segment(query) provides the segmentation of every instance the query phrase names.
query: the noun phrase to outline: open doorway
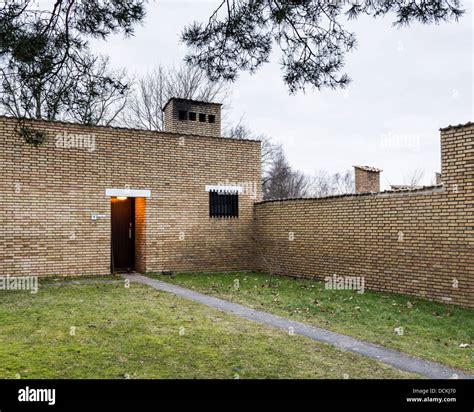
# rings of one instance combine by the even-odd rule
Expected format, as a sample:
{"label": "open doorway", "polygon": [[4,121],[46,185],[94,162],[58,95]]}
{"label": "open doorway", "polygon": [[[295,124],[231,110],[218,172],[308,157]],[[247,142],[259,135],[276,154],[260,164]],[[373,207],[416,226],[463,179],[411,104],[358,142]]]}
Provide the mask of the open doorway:
{"label": "open doorway", "polygon": [[111,272],[124,271],[130,271],[135,270],[135,198],[131,197],[111,197]]}

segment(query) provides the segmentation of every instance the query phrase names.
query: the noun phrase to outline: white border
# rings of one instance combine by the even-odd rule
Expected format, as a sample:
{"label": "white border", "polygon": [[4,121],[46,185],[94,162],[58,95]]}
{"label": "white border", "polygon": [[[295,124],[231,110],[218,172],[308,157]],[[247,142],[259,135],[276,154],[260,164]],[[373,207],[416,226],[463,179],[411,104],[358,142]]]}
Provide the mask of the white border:
{"label": "white border", "polygon": [[213,191],[227,193],[235,194],[236,193],[240,194],[243,190],[242,186],[221,185],[205,185],[205,191],[208,192]]}
{"label": "white border", "polygon": [[125,189],[124,189],[109,188],[105,190],[105,196],[108,197],[133,197],[150,198],[151,196],[151,191],[149,190],[126,189]]}

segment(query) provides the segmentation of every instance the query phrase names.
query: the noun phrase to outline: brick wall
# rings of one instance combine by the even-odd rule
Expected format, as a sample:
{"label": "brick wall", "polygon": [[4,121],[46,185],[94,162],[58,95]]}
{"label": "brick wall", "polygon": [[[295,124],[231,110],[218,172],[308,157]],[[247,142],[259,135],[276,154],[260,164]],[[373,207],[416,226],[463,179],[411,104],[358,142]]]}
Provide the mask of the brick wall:
{"label": "brick wall", "polygon": [[397,292],[460,305],[474,307],[474,125],[469,124],[464,127],[451,127],[441,130],[442,180],[445,185],[417,191],[354,195],[322,199],[290,200],[258,203],[255,207],[256,212],[257,264],[259,270],[287,275],[310,277],[322,279],[328,276],[364,276],[367,289]]}
{"label": "brick wall", "polygon": [[[18,120],[0,117],[0,133],[2,176],[0,183],[0,255],[1,273],[12,275],[63,275],[106,274],[110,272],[110,199],[105,196],[105,188],[150,189],[151,198],[136,198],[136,267],[143,272],[168,270],[189,271],[259,270],[288,275],[322,278],[336,274],[342,276],[364,276],[367,288],[408,294],[474,307],[474,125],[441,129],[442,179],[443,185],[416,191],[353,195],[320,199],[294,200],[255,203],[252,190],[239,196],[239,219],[210,219],[205,185],[236,184],[256,190],[256,198],[260,199],[260,142],[101,127],[88,127],[71,124],[36,121],[28,123],[36,129],[46,131],[48,138],[44,145],[35,147],[25,143],[17,132]],[[57,147],[55,138],[59,135],[92,135],[95,139],[95,149]],[[91,220],[91,213],[105,214],[105,218]]]}
{"label": "brick wall", "polygon": [[135,267],[138,272],[147,272],[146,257],[146,198],[136,198],[135,201]]}
{"label": "brick wall", "polygon": [[[27,123],[36,129],[47,131],[47,141],[38,148],[25,143],[15,130],[18,124],[16,119],[0,117],[0,163],[2,167],[2,177],[0,183],[0,253],[1,273],[11,275],[89,275],[110,273],[110,199],[105,196],[105,188],[150,189],[151,197],[145,200],[136,199],[136,248],[137,268],[142,271],[216,271],[254,269],[252,238],[254,198],[244,193],[239,198],[239,219],[209,218],[209,199],[204,185],[215,185],[221,182],[254,183],[260,197],[260,143],[252,141],[140,131],[105,127],[88,127],[71,124],[37,121]],[[56,137],[65,134],[69,137],[73,135],[91,136],[95,137],[95,150],[57,147]],[[91,219],[91,213],[105,214],[105,218]]]}
{"label": "brick wall", "polygon": [[362,166],[354,166],[355,193],[380,192],[380,174],[381,170],[372,167]]}
{"label": "brick wall", "polygon": [[[164,127],[167,132],[187,134],[195,134],[205,136],[221,137],[221,105],[216,103],[209,103],[183,99],[171,98],[164,107]],[[179,111],[183,111],[186,119],[179,119]],[[210,122],[210,116],[214,116],[214,122]]]}

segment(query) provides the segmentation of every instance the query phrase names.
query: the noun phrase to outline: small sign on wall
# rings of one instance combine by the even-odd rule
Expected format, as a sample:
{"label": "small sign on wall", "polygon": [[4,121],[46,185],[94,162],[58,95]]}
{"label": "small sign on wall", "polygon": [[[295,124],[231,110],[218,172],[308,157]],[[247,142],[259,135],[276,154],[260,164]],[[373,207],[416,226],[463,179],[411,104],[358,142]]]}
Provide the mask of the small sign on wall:
{"label": "small sign on wall", "polygon": [[107,215],[105,214],[92,213],[91,216],[91,220],[96,220],[100,219],[107,218]]}

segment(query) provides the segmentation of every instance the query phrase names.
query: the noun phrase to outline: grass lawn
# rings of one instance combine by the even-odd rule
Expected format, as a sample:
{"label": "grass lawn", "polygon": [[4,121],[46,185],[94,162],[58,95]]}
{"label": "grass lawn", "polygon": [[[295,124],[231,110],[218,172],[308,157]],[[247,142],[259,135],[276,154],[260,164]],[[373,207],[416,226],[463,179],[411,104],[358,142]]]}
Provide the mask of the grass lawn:
{"label": "grass lawn", "polygon": [[122,280],[114,283],[78,284],[60,285],[52,283],[41,283],[37,295],[26,291],[0,291],[0,378],[246,378],[403,378],[415,377],[361,356],[343,352],[331,347],[244,320],[142,285],[132,284],[126,289]]}
{"label": "grass lawn", "polygon": [[232,274],[178,274],[174,277],[155,275],[153,277],[190,288],[225,299],[308,323],[337,332],[342,333],[416,356],[468,371],[474,372],[474,310],[445,305],[407,296],[386,293],[366,291],[362,295],[355,291],[339,290],[326,290],[323,282],[251,273],[236,273]]}

